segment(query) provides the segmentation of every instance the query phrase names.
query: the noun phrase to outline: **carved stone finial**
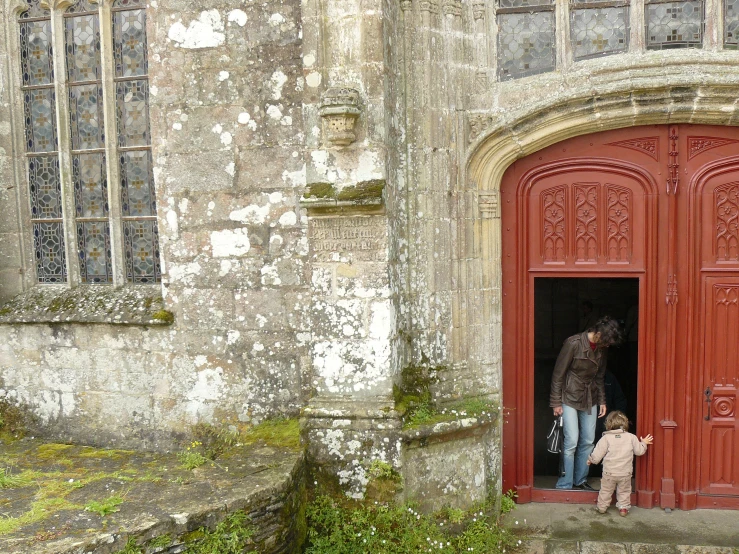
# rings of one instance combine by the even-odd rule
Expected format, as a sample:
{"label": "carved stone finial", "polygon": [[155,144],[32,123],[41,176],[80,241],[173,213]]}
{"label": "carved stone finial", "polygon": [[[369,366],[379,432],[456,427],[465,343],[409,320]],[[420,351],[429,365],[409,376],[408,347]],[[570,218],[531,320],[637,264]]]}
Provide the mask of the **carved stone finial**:
{"label": "carved stone finial", "polygon": [[323,131],[325,141],[335,146],[347,146],[356,140],[354,129],[357,118],[360,114],[359,103],[359,93],[356,89],[345,87],[333,87],[326,90],[322,96],[320,112],[323,123]]}
{"label": "carved stone finial", "polygon": [[412,0],[401,0],[400,4],[401,10],[406,11],[412,8]]}
{"label": "carved stone finial", "polygon": [[485,3],[473,3],[472,8],[474,20],[479,20],[483,18],[485,14]]}
{"label": "carved stone finial", "polygon": [[443,11],[444,15],[461,16],[462,9],[462,5],[461,0],[444,0],[443,7]]}

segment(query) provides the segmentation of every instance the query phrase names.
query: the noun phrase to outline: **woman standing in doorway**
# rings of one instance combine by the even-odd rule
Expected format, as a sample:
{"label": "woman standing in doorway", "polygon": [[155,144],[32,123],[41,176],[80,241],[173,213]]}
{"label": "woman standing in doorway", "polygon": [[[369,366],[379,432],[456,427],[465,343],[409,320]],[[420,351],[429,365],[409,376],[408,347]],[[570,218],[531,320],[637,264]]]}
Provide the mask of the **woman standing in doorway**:
{"label": "woman standing in doorway", "polygon": [[611,317],[606,316],[599,320],[591,327],[582,333],[573,336],[566,339],[555,364],[551,385],[550,403],[555,415],[562,415],[564,427],[563,472],[556,484],[557,489],[566,489],[595,490],[587,483],[588,469],[587,460],[593,448],[597,418],[605,415],[607,410],[604,383],[607,360],[607,348],[622,341],[622,333],[619,323]]}

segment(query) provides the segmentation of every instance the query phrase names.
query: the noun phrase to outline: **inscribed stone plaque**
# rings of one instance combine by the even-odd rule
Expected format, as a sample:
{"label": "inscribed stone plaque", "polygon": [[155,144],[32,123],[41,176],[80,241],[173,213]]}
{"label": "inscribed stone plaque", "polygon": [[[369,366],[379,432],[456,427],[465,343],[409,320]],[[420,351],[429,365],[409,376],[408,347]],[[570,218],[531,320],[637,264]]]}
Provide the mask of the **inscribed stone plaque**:
{"label": "inscribed stone plaque", "polygon": [[343,258],[350,258],[354,261],[385,261],[387,257],[387,226],[385,217],[371,216],[344,216],[340,217],[318,217],[310,219],[309,228],[310,248],[314,260],[321,262],[339,261]]}

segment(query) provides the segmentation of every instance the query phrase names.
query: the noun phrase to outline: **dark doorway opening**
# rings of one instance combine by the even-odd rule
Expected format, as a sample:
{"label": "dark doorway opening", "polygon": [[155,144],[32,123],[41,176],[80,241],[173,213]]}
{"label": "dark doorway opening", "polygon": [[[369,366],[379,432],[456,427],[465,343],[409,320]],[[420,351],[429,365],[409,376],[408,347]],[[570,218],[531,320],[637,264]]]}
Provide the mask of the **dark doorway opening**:
{"label": "dark doorway opening", "polygon": [[[609,399],[608,412],[618,408],[625,412],[630,421],[630,431],[636,430],[637,396],[639,278],[563,278],[541,277],[534,280],[534,488],[554,488],[560,469],[559,456],[547,452],[545,439],[553,418],[552,409],[548,406],[552,371],[558,354],[565,339],[586,329],[600,317],[608,315],[620,321],[625,332],[625,341],[620,345],[609,348],[607,366],[609,373],[606,384],[606,394]],[[592,466],[589,477],[596,483],[601,471],[600,466]],[[599,419],[596,431],[596,443],[603,430],[603,419]]]}

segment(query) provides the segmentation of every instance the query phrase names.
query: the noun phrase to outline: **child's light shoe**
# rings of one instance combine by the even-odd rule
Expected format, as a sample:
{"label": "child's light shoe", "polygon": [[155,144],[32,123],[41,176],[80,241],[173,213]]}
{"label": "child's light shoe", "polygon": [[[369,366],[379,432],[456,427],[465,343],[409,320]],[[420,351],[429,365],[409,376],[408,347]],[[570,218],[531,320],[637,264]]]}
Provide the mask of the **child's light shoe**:
{"label": "child's light shoe", "polygon": [[607,511],[607,507],[606,509],[602,509],[598,507],[595,508],[595,509],[598,513],[603,514],[605,514]]}
{"label": "child's light shoe", "polygon": [[619,511],[620,516],[624,517],[628,515],[629,512],[630,511],[624,508],[621,508]]}

